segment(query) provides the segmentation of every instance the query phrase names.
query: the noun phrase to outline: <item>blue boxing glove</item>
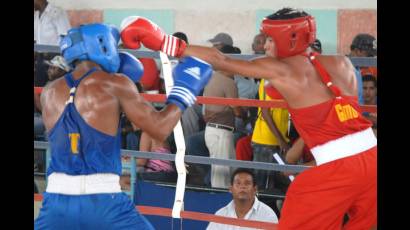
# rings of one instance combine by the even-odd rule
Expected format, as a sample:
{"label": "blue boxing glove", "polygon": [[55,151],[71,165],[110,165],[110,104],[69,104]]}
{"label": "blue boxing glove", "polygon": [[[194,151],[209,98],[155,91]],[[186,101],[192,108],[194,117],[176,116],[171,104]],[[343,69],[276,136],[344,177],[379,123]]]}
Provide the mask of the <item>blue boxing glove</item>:
{"label": "blue boxing glove", "polygon": [[193,105],[196,101],[196,97],[209,81],[212,75],[213,70],[211,65],[202,60],[198,58],[188,56],[180,60],[179,64],[175,67],[173,71],[174,85],[170,92],[168,97],[166,103],[171,103],[175,104],[183,111],[188,107]]}
{"label": "blue boxing glove", "polygon": [[120,62],[120,66],[118,72],[124,74],[134,82],[138,82],[143,75],[144,69],[144,68],[142,64],[137,58],[127,52],[121,51],[123,52],[119,52]]}

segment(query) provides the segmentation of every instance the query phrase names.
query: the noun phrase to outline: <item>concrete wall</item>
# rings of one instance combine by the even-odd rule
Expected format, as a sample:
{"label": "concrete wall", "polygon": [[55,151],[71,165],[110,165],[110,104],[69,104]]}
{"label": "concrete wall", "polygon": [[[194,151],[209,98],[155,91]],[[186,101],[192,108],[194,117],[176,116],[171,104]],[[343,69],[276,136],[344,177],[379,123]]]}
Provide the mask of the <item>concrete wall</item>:
{"label": "concrete wall", "polygon": [[204,1],[192,0],[188,1],[180,0],[73,0],[48,0],[52,3],[68,11],[71,24],[77,26],[83,23],[96,22],[112,23],[118,25],[124,17],[131,15],[139,15],[149,18],[160,26],[168,33],[179,31],[186,33],[191,44],[211,45],[206,41],[219,32],[226,32],[233,37],[234,45],[240,48],[244,54],[251,53],[251,45],[253,37],[258,33],[259,24],[263,17],[285,6],[299,8],[301,7],[316,18],[318,31],[317,36],[322,42],[324,53],[328,54],[339,53],[348,54],[351,40],[358,33],[365,32],[377,36],[377,0],[364,0],[360,1],[354,0],[296,0],[292,1],[286,0],[277,1],[265,0],[210,0]]}

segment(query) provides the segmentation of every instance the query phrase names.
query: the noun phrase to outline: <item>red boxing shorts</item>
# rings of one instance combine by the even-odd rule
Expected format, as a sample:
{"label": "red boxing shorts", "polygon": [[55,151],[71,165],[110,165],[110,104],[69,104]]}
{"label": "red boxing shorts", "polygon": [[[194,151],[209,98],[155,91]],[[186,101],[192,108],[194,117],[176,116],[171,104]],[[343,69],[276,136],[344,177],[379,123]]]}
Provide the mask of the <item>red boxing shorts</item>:
{"label": "red boxing shorts", "polygon": [[[355,229],[366,230],[377,224],[377,146],[358,154],[329,162],[302,172],[291,184],[287,192],[279,223],[279,230],[289,230],[287,229],[304,230]],[[349,217],[349,221],[343,226],[343,218],[346,213]]]}

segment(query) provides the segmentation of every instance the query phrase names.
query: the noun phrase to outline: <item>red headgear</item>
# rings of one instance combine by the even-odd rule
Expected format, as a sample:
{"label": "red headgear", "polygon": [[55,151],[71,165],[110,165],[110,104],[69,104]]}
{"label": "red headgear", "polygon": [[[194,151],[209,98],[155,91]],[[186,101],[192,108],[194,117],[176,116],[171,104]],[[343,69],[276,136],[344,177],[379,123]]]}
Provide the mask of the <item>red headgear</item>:
{"label": "red headgear", "polygon": [[304,51],[315,41],[316,37],[316,26],[314,17],[310,16],[301,17],[292,19],[280,20],[274,20],[266,18],[262,21],[260,28],[261,32],[273,39],[277,48],[277,56],[281,58],[292,56],[300,53]]}

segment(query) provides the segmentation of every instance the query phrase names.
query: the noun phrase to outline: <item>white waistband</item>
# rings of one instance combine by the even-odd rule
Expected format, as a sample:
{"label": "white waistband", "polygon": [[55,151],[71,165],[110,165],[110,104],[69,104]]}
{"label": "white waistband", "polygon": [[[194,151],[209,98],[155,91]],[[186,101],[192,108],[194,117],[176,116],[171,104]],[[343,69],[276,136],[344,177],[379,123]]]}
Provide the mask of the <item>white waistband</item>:
{"label": "white waistband", "polygon": [[112,193],[117,193],[121,192],[121,188],[119,182],[120,178],[118,175],[109,173],[104,173],[85,175],[78,175],[74,176],[63,173],[53,173],[48,176],[47,188],[46,192],[50,193],[54,193],[70,195],[84,195],[89,194]]}
{"label": "white waistband", "polygon": [[316,146],[310,150],[316,161],[316,164],[319,165],[333,161],[342,158],[354,155],[365,151],[377,145],[377,140],[371,128],[351,134],[342,137],[328,142],[324,144]]}

